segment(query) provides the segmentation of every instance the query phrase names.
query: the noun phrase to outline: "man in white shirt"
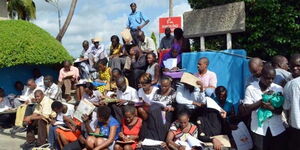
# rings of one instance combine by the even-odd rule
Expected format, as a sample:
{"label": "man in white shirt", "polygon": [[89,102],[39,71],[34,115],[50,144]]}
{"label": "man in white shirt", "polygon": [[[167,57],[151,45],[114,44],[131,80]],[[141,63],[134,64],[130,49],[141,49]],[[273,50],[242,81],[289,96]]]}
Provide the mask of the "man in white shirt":
{"label": "man in white shirt", "polygon": [[283,107],[285,110],[289,111],[289,124],[290,126],[288,130],[289,147],[291,150],[294,149],[299,149],[300,147],[300,141],[299,143],[300,135],[300,54],[295,54],[291,57],[290,62],[290,67],[293,78],[294,78],[285,85],[284,90],[285,101]]}
{"label": "man in white shirt", "polygon": [[[252,112],[251,117],[251,129],[253,136],[253,142],[255,150],[280,150],[284,149],[285,139],[285,128],[283,125],[283,121],[281,117],[282,110],[282,106],[278,108],[274,107],[269,103],[262,102],[262,96],[263,94],[271,91],[277,93],[281,93],[283,89],[282,87],[276,84],[272,83],[275,77],[276,73],[274,68],[270,65],[265,65],[262,70],[262,74],[259,82],[254,82],[247,87],[246,89],[244,102],[245,108]],[[262,122],[261,126],[258,125],[258,118],[257,112],[259,108],[263,108],[272,111],[272,116],[266,120]]]}
{"label": "man in white shirt", "polygon": [[16,81],[15,84],[15,88],[18,92],[18,95],[24,95],[28,88],[26,85],[25,85],[20,81]]}
{"label": "man in white shirt", "polygon": [[142,53],[150,53],[152,52],[156,54],[157,57],[157,51],[155,47],[155,44],[152,38],[148,37],[145,36],[143,31],[139,31],[138,36],[139,41],[139,45],[140,49],[144,52]]}
{"label": "man in white shirt", "polygon": [[107,57],[105,50],[105,48],[103,44],[100,44],[100,38],[95,38],[92,40],[93,44],[86,52],[88,55],[90,67],[91,66],[93,67],[95,63],[97,63],[99,60],[104,58]]}
{"label": "man in white shirt", "polygon": [[44,90],[45,88],[44,83],[43,79],[44,81],[44,76],[43,76],[38,68],[34,68],[33,71],[33,77],[35,81],[35,82],[39,88]]}
{"label": "man in white shirt", "polygon": [[44,78],[44,82],[45,88],[46,88],[44,93],[45,95],[46,96],[55,101],[56,100],[57,100],[61,101],[62,99],[62,91],[60,87],[54,83],[53,82],[53,77],[51,76],[47,76]]}

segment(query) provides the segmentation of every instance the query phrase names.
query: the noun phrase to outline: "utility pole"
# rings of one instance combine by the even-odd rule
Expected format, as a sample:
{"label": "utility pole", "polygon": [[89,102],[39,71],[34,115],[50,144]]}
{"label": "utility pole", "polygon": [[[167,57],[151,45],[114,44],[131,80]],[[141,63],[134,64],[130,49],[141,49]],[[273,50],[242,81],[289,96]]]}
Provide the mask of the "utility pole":
{"label": "utility pole", "polygon": [[169,0],[169,17],[172,17],[173,15],[173,9],[174,5],[173,4],[173,0]]}

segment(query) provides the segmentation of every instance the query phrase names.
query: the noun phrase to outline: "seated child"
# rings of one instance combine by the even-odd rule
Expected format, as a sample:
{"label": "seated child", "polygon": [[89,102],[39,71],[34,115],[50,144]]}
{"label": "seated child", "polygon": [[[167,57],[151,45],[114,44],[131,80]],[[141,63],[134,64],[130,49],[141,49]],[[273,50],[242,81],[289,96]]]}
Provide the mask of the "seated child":
{"label": "seated child", "polygon": [[122,142],[117,142],[114,147],[115,150],[121,150],[125,149],[128,150],[132,150],[136,149],[137,144],[139,137],[139,133],[141,129],[142,125],[142,119],[136,116],[137,112],[136,107],[128,105],[124,107],[124,118],[122,121],[122,130],[119,134],[120,140]]}
{"label": "seated child", "polygon": [[98,150],[103,149],[112,149],[114,141],[118,139],[118,135],[121,130],[121,128],[120,124],[115,118],[111,116],[111,109],[107,106],[99,106],[97,110],[97,113],[98,123],[94,133],[99,135],[88,136],[86,140],[86,145],[87,149],[94,149]]}

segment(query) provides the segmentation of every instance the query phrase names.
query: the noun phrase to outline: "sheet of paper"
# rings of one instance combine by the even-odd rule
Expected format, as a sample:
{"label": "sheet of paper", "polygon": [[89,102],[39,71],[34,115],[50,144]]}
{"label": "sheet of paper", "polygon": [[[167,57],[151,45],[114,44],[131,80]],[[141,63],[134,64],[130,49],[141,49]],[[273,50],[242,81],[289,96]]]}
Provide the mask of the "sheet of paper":
{"label": "sheet of paper", "polygon": [[174,142],[177,144],[185,147],[185,150],[191,150],[192,148],[189,144],[188,142],[178,140]]}
{"label": "sheet of paper", "polygon": [[185,72],[185,74],[184,72],[181,78],[180,82],[185,83],[191,85],[195,87],[199,87],[196,82],[200,80],[200,79],[193,75],[189,73]]}
{"label": "sheet of paper", "polygon": [[202,147],[202,143],[204,142],[202,142],[198,139],[192,136],[188,136],[190,137],[187,137],[187,141],[190,146],[190,147],[194,147],[194,146],[198,147]]}
{"label": "sheet of paper", "polygon": [[170,58],[168,59],[164,61],[163,61],[165,68],[167,68],[171,70],[173,68],[177,66],[177,58]]}
{"label": "sheet of paper", "polygon": [[225,111],[215,102],[216,101],[210,98],[211,97],[206,97],[207,108],[209,108],[217,110],[220,112]]}
{"label": "sheet of paper", "polygon": [[164,142],[150,139],[144,139],[142,143],[142,145],[149,146],[153,146],[160,145]]}
{"label": "sheet of paper", "polygon": [[253,146],[252,139],[248,130],[246,126],[243,122],[240,122],[238,125],[238,129],[236,130],[232,130],[232,135],[236,144],[238,150],[248,150],[253,148]]}
{"label": "sheet of paper", "polygon": [[85,99],[81,100],[77,108],[77,109],[74,114],[74,117],[80,121],[81,123],[82,121],[82,119],[81,118],[83,114],[90,115],[93,111],[95,108],[95,107],[92,103]]}
{"label": "sheet of paper", "polygon": [[158,101],[151,101],[151,103],[153,103],[161,105],[162,107],[166,107],[166,104],[162,102]]}

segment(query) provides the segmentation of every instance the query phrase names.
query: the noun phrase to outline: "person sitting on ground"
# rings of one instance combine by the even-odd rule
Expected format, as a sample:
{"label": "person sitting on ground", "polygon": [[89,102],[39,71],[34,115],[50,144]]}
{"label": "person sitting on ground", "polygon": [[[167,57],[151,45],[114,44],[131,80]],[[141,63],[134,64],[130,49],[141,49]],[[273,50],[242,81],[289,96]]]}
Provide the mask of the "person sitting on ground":
{"label": "person sitting on ground", "polygon": [[110,80],[111,76],[111,68],[106,66],[108,62],[106,58],[103,59],[99,60],[99,62],[97,64],[99,72],[99,79],[97,79],[94,81],[101,83],[102,83],[106,85],[101,85],[96,88],[102,93],[104,93],[107,82]]}
{"label": "person sitting on ground", "polygon": [[21,81],[16,81],[14,85],[14,86],[18,93],[17,96],[24,95],[28,88],[26,84],[25,86]]}
{"label": "person sitting on ground", "polygon": [[124,118],[122,121],[122,130],[119,134],[119,140],[125,143],[116,143],[114,147],[115,150],[124,150],[122,149],[129,150],[134,150],[136,149],[139,137],[139,133],[141,129],[142,125],[142,119],[136,116],[137,111],[135,107],[133,106],[125,106],[124,109]]}
{"label": "person sitting on ground", "polygon": [[63,95],[67,102],[71,100],[71,94],[72,86],[76,83],[77,83],[79,75],[79,71],[77,67],[72,66],[71,62],[67,61],[64,61],[63,64],[64,67],[61,69],[60,69],[58,81],[59,81],[59,85],[61,85],[60,87],[64,86],[64,91]]}
{"label": "person sitting on ground", "polygon": [[39,88],[44,90],[45,88],[44,83],[43,79],[44,81],[44,76],[41,74],[40,69],[36,68],[34,68],[33,71],[33,77],[35,81],[35,82]]}
{"label": "person sitting on ground", "polygon": [[[5,93],[4,89],[0,88],[0,112],[3,112],[8,110],[12,108],[12,106],[9,100],[5,95]],[[3,131],[3,128],[11,127],[9,126],[11,125],[13,120],[11,119],[11,115],[9,114],[0,114],[0,131]]]}
{"label": "person sitting on ground", "polygon": [[212,72],[213,71],[208,70],[209,62],[208,58],[204,57],[203,57],[199,59],[198,64],[198,73],[197,73],[194,75],[200,79],[201,80],[197,82],[197,84],[202,85],[204,89],[207,96],[212,96],[216,87],[217,87],[217,78],[216,73]]}
{"label": "person sitting on ground", "polygon": [[110,54],[109,59],[109,67],[111,67],[111,69],[117,68],[121,70],[123,65],[124,65],[125,61],[125,58],[123,58],[119,57],[123,55],[123,48],[122,44],[121,44],[118,36],[117,35],[113,35],[111,38]]}
{"label": "person sitting on ground", "polygon": [[45,96],[46,96],[50,98],[55,101],[56,100],[61,101],[62,99],[62,92],[60,87],[53,82],[53,77],[51,76],[47,76],[44,78],[45,92],[44,91]]}
{"label": "person sitting on ground", "polygon": [[260,75],[261,77],[261,73],[264,63],[263,65],[263,61],[259,58],[255,57],[253,58],[251,58],[249,62],[249,69],[251,73],[251,75],[248,79],[246,84],[246,88],[251,84],[255,82],[259,81]]}
{"label": "person sitting on ground", "polygon": [[199,87],[195,87],[191,85],[186,83],[183,83],[177,87],[176,102],[177,102],[176,109],[177,112],[180,112],[185,110],[189,112],[190,113],[192,118],[191,119],[192,122],[195,123],[196,119],[198,116],[198,112],[200,108],[205,106],[206,102],[203,86],[201,84]]}
{"label": "person sitting on ground", "polygon": [[[285,149],[285,128],[283,124],[282,115],[281,117],[282,111],[282,106],[275,107],[269,102],[263,102],[262,98],[263,94],[274,93],[282,93],[283,89],[282,87],[272,82],[276,75],[275,69],[269,65],[264,65],[261,74],[259,82],[254,82],[246,88],[245,94],[245,98],[243,103],[248,111],[252,112],[251,117],[251,124],[252,138],[254,146],[254,149],[265,150],[280,150]],[[260,126],[259,121],[262,119],[258,117],[258,109],[262,108],[266,110],[270,110],[273,114],[267,120],[262,122]]]}
{"label": "person sitting on ground", "polygon": [[[111,77],[107,84],[106,85],[104,94],[106,95],[108,92],[115,93],[117,91],[117,87],[116,82],[118,78],[123,77],[124,77],[126,81],[126,85],[128,86],[129,84],[128,79],[123,75],[121,70],[117,68],[113,68],[115,69],[112,69],[111,73]],[[110,96],[109,94],[108,96]]]}
{"label": "person sitting on ground", "polygon": [[152,78],[151,84],[154,85],[158,84],[159,79],[160,75],[160,67],[158,63],[156,61],[156,55],[154,53],[150,53],[146,55],[148,66],[146,72],[147,73],[151,74]]}
{"label": "person sitting on ground", "polygon": [[89,63],[91,67],[94,67],[94,63],[95,64],[100,60],[106,57],[106,53],[104,48],[105,48],[103,44],[100,44],[100,38],[96,38],[98,37],[92,39],[92,41],[93,45],[88,49],[86,53],[88,53]]}
{"label": "person sitting on ground", "polygon": [[180,51],[183,52],[191,52],[189,39],[185,38],[184,38],[183,34],[183,30],[181,28],[178,28],[174,29],[174,39],[172,43],[172,45],[175,44],[179,44],[180,48],[181,48]]}
{"label": "person sitting on ground", "polygon": [[144,32],[142,31],[140,31],[138,32],[139,46],[143,53],[150,53],[152,52],[157,55],[157,51],[155,47],[155,44],[152,38],[145,36]]}
{"label": "person sitting on ground", "polygon": [[168,26],[166,29],[165,27],[165,36],[161,39],[160,44],[158,51],[164,50],[166,49],[170,49],[172,45],[173,39],[174,41],[174,36],[171,35],[171,30]]}
{"label": "person sitting on ground", "polygon": [[[56,133],[57,139],[60,149],[63,149],[63,147],[71,142],[75,142],[79,137],[81,134],[81,130],[80,132],[81,126],[81,122],[75,118],[72,117],[73,114],[71,114],[67,105],[65,105],[58,101],[54,101],[51,106],[53,111],[55,111],[57,114],[56,121],[55,119],[52,123],[52,125],[57,125],[55,128],[54,132],[56,132]],[[73,109],[73,113],[74,113],[74,107]],[[50,131],[49,133],[49,138],[50,136]],[[67,111],[65,110],[68,109]]]}
{"label": "person sitting on ground", "polygon": [[[111,115],[111,109],[107,106],[99,106],[97,109],[98,126],[97,127],[94,133],[103,135],[101,136],[103,137],[88,136],[86,142],[86,147],[89,149],[97,150],[108,149],[112,149],[114,144],[114,141],[118,139],[118,134],[119,134],[121,130],[121,126],[119,122],[113,117]],[[83,122],[84,121],[88,120],[88,118],[84,118]]]}
{"label": "person sitting on ground", "polygon": [[286,57],[279,55],[277,55],[272,58],[272,65],[275,69],[276,73],[276,76],[274,80],[274,83],[282,86],[283,88],[284,86],[289,79],[289,78],[291,75],[290,71],[289,73],[288,71],[289,67],[288,65],[288,61]]}
{"label": "person sitting on ground", "polygon": [[140,84],[141,88],[138,91],[138,96],[141,101],[143,101],[143,106],[138,108],[138,113],[144,121],[145,120],[148,118],[148,113],[147,115],[146,109],[147,111],[152,102],[153,98],[155,94],[158,89],[158,87],[154,86],[152,86],[152,78],[151,74],[147,73],[146,73],[141,76],[139,82],[140,80]]}
{"label": "person sitting on ground", "polygon": [[[179,44],[174,44],[171,49],[168,53],[164,55],[162,60],[161,67],[163,71],[163,72],[178,71],[180,68],[181,70],[181,46],[180,48]],[[169,59],[176,59],[177,61],[176,66],[173,66],[173,68],[166,68],[165,63],[164,65],[164,61],[167,61]]]}
{"label": "person sitting on ground", "polygon": [[100,102],[102,96],[101,92],[100,92],[97,90],[95,88],[92,83],[88,82],[84,85],[84,87],[85,93],[82,98],[83,99],[87,100],[96,106],[99,106],[99,102]]}
{"label": "person sitting on ground", "polygon": [[66,126],[65,121],[73,123],[69,120],[71,120],[71,116],[73,115],[74,111],[74,106],[70,104],[64,104],[58,101],[54,101],[51,105],[52,112],[53,111],[58,115],[53,119],[51,121],[51,126],[49,127],[48,138],[48,143],[49,143],[51,148],[56,149],[58,149],[57,137],[56,130],[59,127],[57,126],[67,127],[67,124]]}
{"label": "person sitting on ground", "polygon": [[126,73],[125,71],[127,78],[128,76],[130,86],[131,86],[136,89],[138,89],[138,80],[140,76],[144,73],[145,73],[146,67],[147,69],[147,64],[146,57],[139,48],[140,47],[134,46],[130,49],[130,56],[126,59],[130,58],[130,66],[129,71],[127,68]]}
{"label": "person sitting on ground", "polygon": [[138,45],[139,42],[138,37],[138,32],[142,30],[143,27],[147,25],[150,21],[146,16],[141,13],[143,12],[137,11],[136,10],[137,6],[136,3],[131,3],[130,5],[132,12],[129,14],[128,19],[127,25],[126,25],[129,30],[130,28],[130,32],[133,39],[133,43],[136,45]]}
{"label": "person sitting on ground", "polygon": [[287,144],[290,150],[300,147],[300,141],[299,143],[300,133],[300,119],[299,121],[300,115],[300,108],[299,106],[300,100],[300,55],[298,52],[297,54],[293,54],[290,59],[290,67],[293,79],[291,80],[285,85],[283,93],[285,97],[283,108],[289,112],[289,121],[288,136],[289,140]]}
{"label": "person sitting on ground", "polygon": [[173,150],[184,150],[187,148],[179,143],[183,142],[187,142],[187,138],[190,136],[197,138],[198,134],[198,131],[197,126],[190,122],[190,117],[188,113],[186,112],[180,112],[177,116],[177,120],[174,122],[172,124],[169,130],[166,141],[169,148]]}
{"label": "person sitting on ground", "polygon": [[235,115],[235,111],[233,103],[232,105],[232,100],[228,99],[227,90],[224,86],[218,86],[215,91],[215,93],[216,97],[214,99],[223,110],[226,111],[227,118],[228,118],[230,122],[234,120]]}
{"label": "person sitting on ground", "polygon": [[[21,148],[25,149],[34,147],[35,146],[40,146],[46,143],[47,135],[47,126],[50,122],[50,118],[54,118],[56,115],[56,113],[52,111],[51,106],[53,102],[54,101],[45,96],[44,95],[43,91],[39,90],[34,91],[35,101],[37,103],[35,108],[33,114],[29,115],[24,118],[24,123],[28,125],[26,137],[26,141],[22,146],[21,144]],[[38,133],[38,139],[36,140],[35,136],[35,132],[36,128],[38,130],[37,135]]]}
{"label": "person sitting on ground", "polygon": [[160,82],[161,86],[159,90],[154,94],[152,102],[150,107],[148,111],[147,112],[147,118],[144,123],[141,132],[141,140],[145,139],[149,139],[161,141],[165,141],[167,134],[169,128],[173,120],[174,105],[175,105],[176,92],[171,86],[172,79],[170,77],[164,76],[163,75]]}

